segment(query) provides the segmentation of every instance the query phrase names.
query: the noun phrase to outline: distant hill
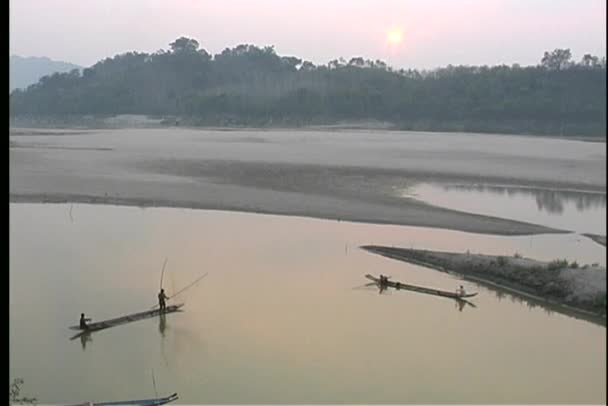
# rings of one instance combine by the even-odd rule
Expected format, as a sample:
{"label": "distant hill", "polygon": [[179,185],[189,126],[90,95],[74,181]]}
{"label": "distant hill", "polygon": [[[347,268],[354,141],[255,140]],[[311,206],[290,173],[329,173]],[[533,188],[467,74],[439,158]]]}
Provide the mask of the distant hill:
{"label": "distant hill", "polygon": [[57,72],[68,72],[74,69],[82,69],[82,67],[77,65],[65,62],[52,60],[46,57],[23,57],[11,54],[9,64],[9,84],[11,93],[15,88],[20,88],[24,89],[28,86],[37,82],[42,77]]}

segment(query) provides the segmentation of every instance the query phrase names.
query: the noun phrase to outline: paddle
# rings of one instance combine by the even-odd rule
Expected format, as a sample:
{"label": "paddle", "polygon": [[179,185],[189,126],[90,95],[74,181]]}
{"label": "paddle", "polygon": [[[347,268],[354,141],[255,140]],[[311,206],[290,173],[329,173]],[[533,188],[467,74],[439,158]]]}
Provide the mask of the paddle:
{"label": "paddle", "polygon": [[377,285],[377,283],[375,282],[371,282],[363,285],[357,286],[352,288],[353,290],[369,288],[370,287]]}

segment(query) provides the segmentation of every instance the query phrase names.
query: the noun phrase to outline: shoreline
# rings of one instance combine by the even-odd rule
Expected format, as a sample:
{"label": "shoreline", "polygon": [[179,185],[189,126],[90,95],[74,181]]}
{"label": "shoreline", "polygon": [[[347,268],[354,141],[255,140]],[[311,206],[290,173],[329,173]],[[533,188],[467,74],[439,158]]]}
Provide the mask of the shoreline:
{"label": "shoreline", "polygon": [[486,215],[432,205],[407,194],[421,183],[507,185],[513,188],[537,188],[605,193],[605,174],[601,172],[606,157],[595,153],[598,148],[580,143],[574,145],[538,140],[532,142],[514,137],[490,137],[446,134],[430,136],[420,134],[398,135],[384,131],[371,133],[349,132],[311,132],[304,134],[277,131],[224,133],[184,130],[150,130],[74,132],[45,129],[40,131],[22,130],[34,136],[11,134],[9,138],[9,202],[91,203],[149,207],[153,206],[234,211],[296,216],[367,223],[425,227],[504,236],[572,233],[551,223],[544,225],[534,224],[534,219],[500,218],[501,213]]}
{"label": "shoreline", "polygon": [[[485,234],[501,236],[521,236],[547,234],[567,234],[572,231],[554,229],[543,226],[486,216],[463,213],[477,218],[482,222],[486,220],[491,221],[495,218],[502,225],[509,224],[511,228],[503,228],[499,225],[484,227],[475,228],[463,226],[459,227],[460,224],[430,224],[424,221],[403,221],[361,216],[340,216],[323,213],[292,209],[276,210],[265,210],[259,208],[169,200],[141,198],[118,197],[85,195],[19,194],[9,193],[9,203],[68,204],[67,203],[108,205],[147,208],[151,207],[164,208],[177,208],[197,210],[225,211],[283,216],[290,216],[335,221],[344,221],[356,223],[433,228],[478,234]],[[428,206],[430,215],[435,206]],[[452,210],[437,209],[450,213]],[[453,211],[457,216],[462,212]]]}
{"label": "shoreline", "polygon": [[589,238],[598,244],[602,245],[602,246],[606,247],[606,236],[596,234],[588,233],[581,234]]}
{"label": "shoreline", "polygon": [[[105,126],[97,125],[58,125],[52,127],[48,125],[32,126],[13,125],[9,126],[9,135],[58,135],[56,134],[39,134],[35,132],[70,131],[91,132],[96,131],[142,129],[160,130],[177,129],[200,131],[252,131],[279,132],[283,131],[310,132],[318,131],[335,132],[349,131],[356,132],[369,132],[378,131],[392,133],[415,133],[432,135],[437,134],[450,134],[459,135],[463,134],[479,136],[494,136],[536,138],[597,143],[606,143],[608,138],[604,136],[564,135],[517,133],[479,132],[470,132],[443,130],[410,130],[400,128],[392,123],[346,123],[298,126],[276,126],[256,127],[251,125],[243,126],[185,125],[175,126],[158,124],[152,121],[148,123],[126,125],[114,124],[109,124]],[[26,132],[21,130],[30,130]]]}
{"label": "shoreline", "polygon": [[[418,265],[460,277],[496,291],[508,293],[535,305],[541,305],[549,310],[558,312],[566,315],[584,319],[606,327],[606,313],[601,313],[601,305],[591,305],[588,301],[581,305],[567,304],[565,296],[560,297],[556,294],[543,294],[525,283],[524,275],[518,274],[518,281],[506,280],[506,275],[501,276],[498,270],[500,258],[509,266],[510,257],[490,255],[453,253],[448,253],[426,250],[422,250],[371,245],[359,247],[369,252],[389,258]],[[545,271],[542,267],[551,264],[524,258],[517,258],[517,262],[528,261],[530,264],[524,265],[529,273]],[[489,264],[481,262],[474,262],[481,257],[486,260],[492,258]],[[561,283],[556,275],[549,283],[556,284]],[[466,256],[472,260],[465,263],[461,259]],[[470,269],[486,268],[477,273]],[[606,292],[604,289],[603,294],[605,299]],[[605,276],[605,269],[601,267]]]}

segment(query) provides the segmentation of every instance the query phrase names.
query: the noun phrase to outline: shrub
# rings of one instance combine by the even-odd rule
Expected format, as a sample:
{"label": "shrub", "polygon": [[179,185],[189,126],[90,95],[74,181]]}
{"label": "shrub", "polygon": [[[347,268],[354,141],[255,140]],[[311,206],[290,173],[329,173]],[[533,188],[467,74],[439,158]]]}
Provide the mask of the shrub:
{"label": "shrub", "polygon": [[555,259],[548,264],[547,269],[550,270],[557,270],[562,269],[568,267],[568,261],[564,259],[563,260]]}
{"label": "shrub", "polygon": [[23,384],[24,380],[20,378],[16,378],[9,386],[9,402],[13,403],[30,404],[35,405],[37,400],[36,398],[29,398],[24,396],[20,396],[21,388],[22,383]]}

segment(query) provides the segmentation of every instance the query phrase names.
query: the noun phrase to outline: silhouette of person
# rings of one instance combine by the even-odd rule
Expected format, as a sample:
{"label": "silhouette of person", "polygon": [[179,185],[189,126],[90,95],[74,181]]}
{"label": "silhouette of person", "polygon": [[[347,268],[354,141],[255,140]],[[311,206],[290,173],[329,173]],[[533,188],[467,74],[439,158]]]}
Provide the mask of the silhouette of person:
{"label": "silhouette of person", "polygon": [[85,318],[85,314],[81,312],[81,316],[79,321],[79,325],[80,329],[84,330],[88,330],[88,326],[86,323],[87,321],[91,321],[91,319],[89,318]]}
{"label": "silhouette of person", "polygon": [[161,313],[165,311],[166,309],[166,300],[169,299],[165,294],[164,291],[164,289],[161,289],[159,294],[158,295],[159,305],[160,311]]}

